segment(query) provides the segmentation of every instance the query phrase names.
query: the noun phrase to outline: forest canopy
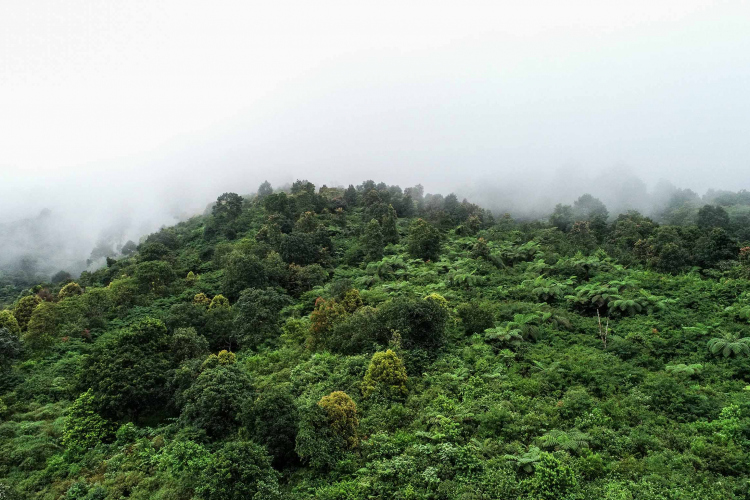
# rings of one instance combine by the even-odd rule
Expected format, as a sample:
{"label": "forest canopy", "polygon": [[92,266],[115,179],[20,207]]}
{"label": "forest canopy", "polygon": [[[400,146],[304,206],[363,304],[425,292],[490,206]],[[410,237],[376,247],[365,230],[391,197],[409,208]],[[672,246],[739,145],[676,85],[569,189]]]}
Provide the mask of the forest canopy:
{"label": "forest canopy", "polygon": [[63,270],[46,282],[32,273],[0,277],[0,498],[19,499],[402,499],[747,499],[750,451],[750,196],[747,192],[709,192],[705,197],[680,189],[654,214],[611,212],[602,200],[585,193],[571,205],[559,204],[544,218],[523,220],[488,210],[454,195],[425,194],[421,185],[407,188],[369,181],[346,187],[317,186],[300,179],[282,190],[264,182],[254,194],[222,193],[206,213],[161,230],[106,256],[105,266],[73,276]]}

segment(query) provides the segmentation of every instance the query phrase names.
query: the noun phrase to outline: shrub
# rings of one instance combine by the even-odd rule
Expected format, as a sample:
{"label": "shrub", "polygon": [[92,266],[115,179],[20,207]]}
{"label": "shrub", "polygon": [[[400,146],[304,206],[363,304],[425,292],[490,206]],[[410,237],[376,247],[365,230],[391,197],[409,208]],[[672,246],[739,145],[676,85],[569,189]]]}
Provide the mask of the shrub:
{"label": "shrub", "polygon": [[215,453],[211,457],[202,474],[201,484],[197,487],[197,491],[201,497],[207,500],[243,500],[247,499],[272,500],[280,497],[278,486],[278,474],[271,466],[271,459],[262,447],[251,441],[232,441],[225,444]]}

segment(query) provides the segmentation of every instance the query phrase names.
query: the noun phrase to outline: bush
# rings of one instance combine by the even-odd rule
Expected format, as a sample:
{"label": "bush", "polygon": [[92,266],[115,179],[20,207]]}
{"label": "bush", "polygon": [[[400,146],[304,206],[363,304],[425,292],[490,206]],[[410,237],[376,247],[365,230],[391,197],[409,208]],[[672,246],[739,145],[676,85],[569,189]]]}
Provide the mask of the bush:
{"label": "bush", "polygon": [[201,498],[208,500],[241,500],[252,499],[273,500],[280,497],[278,486],[278,474],[271,466],[270,458],[262,447],[251,441],[233,441],[225,444],[215,453],[211,457],[202,474],[202,479],[197,491]]}

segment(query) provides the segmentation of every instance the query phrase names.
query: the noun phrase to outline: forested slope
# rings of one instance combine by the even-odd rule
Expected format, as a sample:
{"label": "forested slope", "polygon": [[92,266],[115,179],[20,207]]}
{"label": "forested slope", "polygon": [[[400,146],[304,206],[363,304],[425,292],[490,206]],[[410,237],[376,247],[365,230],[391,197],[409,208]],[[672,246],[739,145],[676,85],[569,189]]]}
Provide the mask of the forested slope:
{"label": "forested slope", "polygon": [[131,255],[108,259],[108,267],[59,284],[42,284],[25,291],[0,317],[0,498],[59,499],[367,499],[746,499],[750,466],[750,258],[746,195],[725,193],[703,206],[680,192],[658,222],[637,213],[610,215],[600,201],[583,195],[573,206],[558,206],[547,221],[517,221],[508,216],[497,217],[454,196],[424,196],[420,187],[403,190],[370,181],[344,190],[297,181],[287,193],[265,184],[251,197],[225,192],[207,214],[148,236]]}

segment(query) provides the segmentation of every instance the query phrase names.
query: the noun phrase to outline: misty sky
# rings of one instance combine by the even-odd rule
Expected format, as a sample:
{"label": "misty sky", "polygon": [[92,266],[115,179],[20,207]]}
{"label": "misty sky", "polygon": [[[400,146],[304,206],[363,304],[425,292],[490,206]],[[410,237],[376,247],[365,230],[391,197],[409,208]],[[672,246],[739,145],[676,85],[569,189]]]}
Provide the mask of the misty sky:
{"label": "misty sky", "polygon": [[520,183],[532,189],[560,167],[606,181],[607,176],[628,170],[652,184],[661,177],[703,193],[706,188],[750,188],[750,2],[693,1],[353,2],[144,1],[104,2],[100,0],[0,1],[0,222],[52,208],[94,229],[115,218],[136,232],[198,210],[223,191],[252,192],[265,177],[276,185],[302,177],[318,183],[356,183],[368,178],[447,192],[458,186]]}

